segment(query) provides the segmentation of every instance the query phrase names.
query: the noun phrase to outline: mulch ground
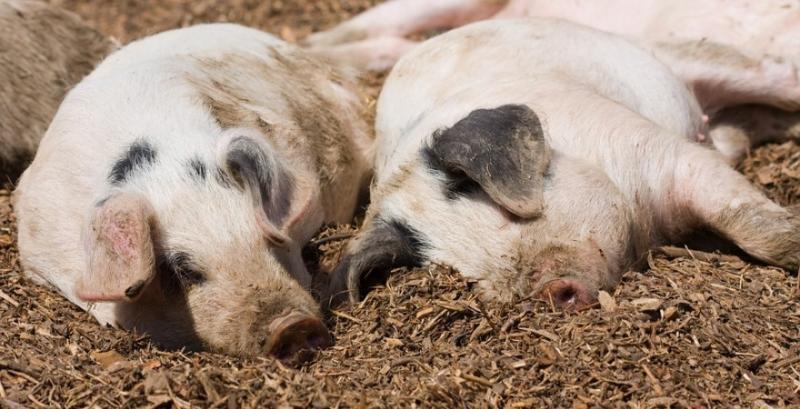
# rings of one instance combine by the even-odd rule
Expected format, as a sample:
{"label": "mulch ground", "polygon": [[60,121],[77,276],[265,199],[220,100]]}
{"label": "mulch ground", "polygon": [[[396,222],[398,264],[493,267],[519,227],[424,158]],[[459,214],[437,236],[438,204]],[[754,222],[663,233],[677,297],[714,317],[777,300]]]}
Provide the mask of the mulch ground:
{"label": "mulch ground", "polygon": [[[25,280],[18,270],[14,213],[9,202],[11,184],[0,188],[0,408],[71,407],[435,407],[576,408],[617,407],[641,408],[722,407],[765,408],[800,407],[800,284],[797,277],[779,269],[748,263],[733,257],[696,253],[680,256],[651,253],[647,271],[627,273],[621,285],[599,307],[578,313],[564,313],[539,300],[520,299],[508,304],[488,304],[478,301],[473,285],[441,265],[395,273],[384,287],[371,292],[362,303],[335,311],[330,321],[337,344],[301,368],[288,368],[269,358],[243,359],[216,354],[158,350],[144,337],[123,331],[104,328],[55,293]],[[52,1],[75,11],[100,30],[125,42],[163,29],[205,21],[235,21],[259,27],[293,40],[343,19],[378,1],[290,1],[240,0],[225,1],[93,1]],[[800,145],[790,142],[756,149],[739,168],[775,200],[787,205],[800,203]],[[322,267],[334,264],[344,241],[330,240],[318,248]],[[353,230],[345,226],[321,232],[321,237]],[[371,92],[376,95],[376,79],[370,80]]]}

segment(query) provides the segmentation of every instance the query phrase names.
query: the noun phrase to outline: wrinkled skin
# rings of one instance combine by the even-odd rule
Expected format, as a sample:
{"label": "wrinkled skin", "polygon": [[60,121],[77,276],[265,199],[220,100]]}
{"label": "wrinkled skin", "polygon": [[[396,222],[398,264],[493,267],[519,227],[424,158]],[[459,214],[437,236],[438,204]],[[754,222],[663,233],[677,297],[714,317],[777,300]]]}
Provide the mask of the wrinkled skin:
{"label": "wrinkled skin", "polygon": [[84,23],[75,15],[59,8],[39,1],[3,0],[0,4],[0,91],[0,176],[14,181],[26,164],[31,160],[46,129],[68,89],[73,86],[92,70],[101,59],[115,48],[111,41]]}
{"label": "wrinkled skin", "polygon": [[55,286],[66,298],[92,313],[101,324],[110,324],[150,334],[157,343],[167,347],[216,350],[241,355],[274,355],[283,359],[296,359],[303,351],[327,346],[331,341],[309,289],[310,279],[300,255],[301,248],[325,222],[347,223],[353,215],[360,188],[368,178],[366,153],[370,146],[366,125],[358,116],[362,109],[346,75],[319,59],[265,33],[234,25],[216,24],[169,31],[130,44],[108,57],[96,70],[69,93],[51,125],[31,166],[24,172],[14,197],[19,223],[19,246],[23,268],[32,279]]}
{"label": "wrinkled skin", "polygon": [[[481,22],[457,29],[423,43],[400,60],[387,79],[377,106],[376,176],[372,186],[372,199],[362,231],[349,245],[333,277],[330,295],[334,303],[346,298],[357,301],[374,281],[394,267],[432,262],[450,265],[466,277],[478,280],[484,296],[508,300],[515,295],[537,295],[565,308],[579,308],[594,304],[598,290],[612,290],[625,270],[636,267],[650,247],[680,240],[697,229],[707,229],[727,239],[758,260],[796,271],[800,264],[800,219],[766,198],[726,163],[724,156],[695,141],[705,125],[701,107],[710,103],[699,98],[652,53],[619,37],[561,21],[532,19]],[[737,95],[732,103],[747,102],[748,90],[720,84],[715,103],[724,108],[727,102],[718,95]]]}

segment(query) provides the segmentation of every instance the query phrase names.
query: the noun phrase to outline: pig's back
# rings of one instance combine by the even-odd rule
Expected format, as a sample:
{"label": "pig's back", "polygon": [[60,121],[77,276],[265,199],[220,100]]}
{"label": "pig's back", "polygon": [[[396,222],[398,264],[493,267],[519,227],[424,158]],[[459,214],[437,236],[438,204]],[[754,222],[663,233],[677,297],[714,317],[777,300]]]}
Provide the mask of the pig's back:
{"label": "pig's back", "polygon": [[131,43],[111,55],[96,68],[90,77],[95,77],[118,73],[120,70],[127,69],[134,65],[154,61],[162,61],[169,58],[183,55],[202,56],[208,58],[221,57],[236,51],[255,52],[261,51],[266,54],[268,46],[283,44],[280,40],[268,33],[234,24],[214,23],[216,24],[203,24],[190,27],[166,31]]}
{"label": "pig's back", "polygon": [[[376,170],[378,177],[392,172],[383,170],[384,166],[403,163],[436,128],[451,125],[476,108],[489,108],[508,103],[527,103],[546,120],[549,112],[563,109],[564,101],[575,100],[589,92],[617,102],[627,108],[680,135],[694,135],[701,114],[696,102],[684,84],[648,52],[619,37],[558,20],[526,19],[481,22],[450,32],[424,43],[400,60],[387,80],[378,102]],[[589,104],[569,107],[576,110],[593,109]]]}

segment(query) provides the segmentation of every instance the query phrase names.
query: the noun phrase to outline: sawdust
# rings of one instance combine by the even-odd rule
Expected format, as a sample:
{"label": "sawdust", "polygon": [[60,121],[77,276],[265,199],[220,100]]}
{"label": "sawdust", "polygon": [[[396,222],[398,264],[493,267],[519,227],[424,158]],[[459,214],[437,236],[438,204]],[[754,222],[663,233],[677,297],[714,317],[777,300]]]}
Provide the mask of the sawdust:
{"label": "sawdust", "polygon": [[[775,268],[749,264],[731,256],[690,255],[673,250],[651,255],[647,271],[627,274],[616,291],[603,297],[601,307],[578,313],[558,312],[545,302],[521,299],[509,304],[481,304],[471,284],[442,266],[393,273],[385,287],[372,291],[362,303],[334,311],[329,321],[337,344],[300,369],[287,368],[269,358],[243,359],[215,354],[157,350],[142,336],[98,326],[91,318],[54,292],[21,278],[17,257],[15,224],[8,185],[0,191],[0,408],[33,407],[434,407],[557,407],[578,408],[601,407],[800,407],[800,286],[797,277]],[[188,1],[137,1],[105,2],[62,1],[105,32],[127,40],[162,29],[207,20],[225,19],[244,22],[288,36],[301,36],[309,30],[325,27],[366,7],[371,1]],[[783,205],[797,204],[800,197],[800,146],[793,142],[756,149],[740,166],[747,176]],[[313,271],[328,271],[336,264],[341,248],[355,229],[345,226],[324,231],[306,250]],[[373,99],[381,79],[370,79]]]}

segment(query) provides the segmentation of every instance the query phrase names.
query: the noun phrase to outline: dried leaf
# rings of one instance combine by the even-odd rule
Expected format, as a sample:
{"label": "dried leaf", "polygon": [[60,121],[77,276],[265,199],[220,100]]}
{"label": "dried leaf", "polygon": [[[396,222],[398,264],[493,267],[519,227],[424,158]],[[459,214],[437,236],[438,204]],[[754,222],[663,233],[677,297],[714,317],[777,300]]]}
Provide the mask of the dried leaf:
{"label": "dried leaf", "polygon": [[654,311],[659,309],[663,303],[662,300],[654,298],[639,298],[630,302],[640,311]]}
{"label": "dried leaf", "polygon": [[610,312],[614,312],[617,306],[616,302],[612,296],[608,292],[601,290],[598,294],[598,300],[600,304],[603,311]]}
{"label": "dried leaf", "polygon": [[92,352],[91,356],[99,365],[105,369],[107,369],[113,364],[121,361],[125,361],[126,358],[114,350],[101,352],[99,351]]}

